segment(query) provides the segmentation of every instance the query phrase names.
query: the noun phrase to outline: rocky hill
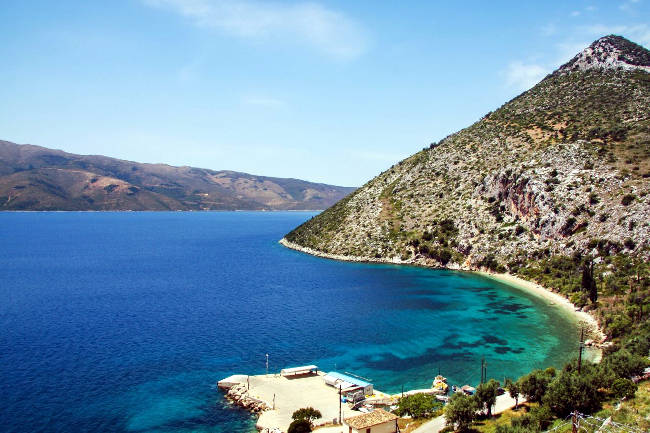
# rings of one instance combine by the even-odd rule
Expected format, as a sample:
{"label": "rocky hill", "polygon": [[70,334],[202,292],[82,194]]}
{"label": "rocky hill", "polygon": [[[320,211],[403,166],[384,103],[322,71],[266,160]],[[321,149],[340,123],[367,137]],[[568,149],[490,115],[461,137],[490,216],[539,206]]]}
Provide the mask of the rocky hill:
{"label": "rocky hill", "polygon": [[621,37],[614,35],[601,38],[535,86],[466,128],[398,163],[326,211],[287,234],[282,243],[315,254],[351,260],[384,261],[468,269],[486,268],[508,270],[530,260],[558,255],[626,253],[648,257],[650,230],[650,51]]}
{"label": "rocky hill", "polygon": [[77,155],[32,145],[20,145],[0,140],[0,210],[301,210],[325,209],[355,190],[350,188],[308,182],[300,180],[258,176],[230,171],[219,171],[190,167],[177,167],[161,164],[145,164],[120,160],[103,156]]}

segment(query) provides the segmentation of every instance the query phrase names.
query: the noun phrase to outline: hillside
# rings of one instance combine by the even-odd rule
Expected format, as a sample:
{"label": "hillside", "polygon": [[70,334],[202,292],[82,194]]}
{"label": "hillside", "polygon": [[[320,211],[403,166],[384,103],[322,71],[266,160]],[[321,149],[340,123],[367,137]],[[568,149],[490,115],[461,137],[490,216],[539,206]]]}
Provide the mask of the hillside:
{"label": "hillside", "polygon": [[[646,386],[639,389],[630,379],[641,374],[648,365],[650,341],[650,51],[619,36],[602,37],[533,87],[472,125],[398,163],[326,211],[293,230],[280,243],[313,254],[344,260],[388,262],[471,270],[479,269],[514,274],[567,297],[576,307],[593,314],[606,335],[600,364],[570,362],[561,369],[535,370],[507,385],[511,393],[522,394],[536,407],[493,423],[488,414],[472,425],[472,430],[510,433],[572,430],[567,420],[574,411],[601,417],[591,432],[613,421],[639,427],[647,424],[640,414],[647,414]],[[474,417],[471,398],[456,393],[445,410],[448,420],[466,399],[469,414],[463,422]]]}
{"label": "hillside", "polygon": [[20,145],[0,140],[0,210],[283,210],[310,210],[327,208],[354,190],[350,188],[308,182],[300,180],[258,176],[230,171],[219,171],[190,167],[177,167],[161,164],[144,164],[100,156],[77,155],[32,145]]}
{"label": "hillside", "polygon": [[468,269],[487,268],[511,271],[534,258],[605,252],[648,256],[650,230],[650,51],[619,36],[607,36],[597,41],[535,86],[466,128],[398,163],[331,208],[286,235],[285,244],[317,254],[354,260],[374,260]]}

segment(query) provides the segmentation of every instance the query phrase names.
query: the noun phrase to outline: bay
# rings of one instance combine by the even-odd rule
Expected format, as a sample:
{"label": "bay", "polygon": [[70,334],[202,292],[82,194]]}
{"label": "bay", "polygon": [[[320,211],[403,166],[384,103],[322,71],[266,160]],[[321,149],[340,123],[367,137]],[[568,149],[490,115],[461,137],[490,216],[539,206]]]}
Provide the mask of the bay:
{"label": "bay", "polygon": [[399,266],[340,262],[317,258],[284,248],[277,242],[284,234],[316,213],[310,212],[103,213],[0,213],[0,383],[4,408],[0,413],[0,431],[9,432],[202,432],[254,432],[254,421],[246,412],[229,406],[214,386],[216,381],[232,373],[264,374],[267,352],[272,373],[284,367],[316,363],[323,370],[339,369],[370,378],[377,389],[387,392],[429,387],[438,370],[453,384],[478,383],[482,357],[488,362],[488,375],[502,381],[505,376],[515,378],[533,368],[558,367],[572,357],[577,344],[577,327],[573,319],[541,299],[495,281],[470,273]]}

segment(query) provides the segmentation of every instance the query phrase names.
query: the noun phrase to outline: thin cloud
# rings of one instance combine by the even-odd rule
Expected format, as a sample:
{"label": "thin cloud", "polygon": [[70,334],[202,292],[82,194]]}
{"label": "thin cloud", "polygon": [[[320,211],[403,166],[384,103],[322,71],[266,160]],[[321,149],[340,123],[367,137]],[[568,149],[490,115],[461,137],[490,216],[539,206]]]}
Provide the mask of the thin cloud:
{"label": "thin cloud", "polygon": [[352,59],[362,54],[367,49],[367,40],[366,33],[360,24],[343,13],[326,7],[318,3],[303,3],[285,4],[244,0],[141,0],[148,6],[172,11],[190,20],[198,27],[215,29],[232,36],[248,39],[282,38],[299,41],[331,56],[343,59]]}
{"label": "thin cloud", "polygon": [[548,72],[547,68],[538,64],[526,64],[520,61],[516,61],[509,64],[505,71],[506,84],[510,87],[516,90],[521,91],[529,89],[541,80]]}
{"label": "thin cloud", "polygon": [[582,32],[591,36],[602,36],[610,34],[618,34],[628,38],[634,42],[650,48],[650,26],[646,24],[630,25],[615,25],[615,26],[596,24],[598,25],[585,26],[581,28]]}
{"label": "thin cloud", "polygon": [[633,9],[634,5],[639,3],[639,0],[627,0],[620,5],[619,8],[620,9],[624,11],[629,11]]}

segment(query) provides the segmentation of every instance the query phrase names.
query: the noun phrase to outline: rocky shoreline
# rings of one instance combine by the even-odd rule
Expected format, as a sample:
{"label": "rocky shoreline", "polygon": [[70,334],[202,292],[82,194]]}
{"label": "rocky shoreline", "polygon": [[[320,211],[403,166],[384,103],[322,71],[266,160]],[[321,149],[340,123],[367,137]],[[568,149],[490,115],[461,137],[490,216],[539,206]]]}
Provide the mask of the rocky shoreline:
{"label": "rocky shoreline", "polygon": [[403,260],[399,257],[388,258],[376,258],[325,253],[317,250],[299,245],[282,237],[279,243],[288,248],[315,256],[335,260],[364,263],[399,264],[403,265],[418,266],[437,269],[444,269],[474,272],[494,279],[506,284],[548,299],[556,303],[566,311],[574,316],[578,321],[586,324],[594,347],[606,347],[606,335],[595,317],[589,312],[580,310],[565,297],[534,282],[522,279],[510,274],[498,274],[485,269],[479,269],[466,265],[453,264],[447,267],[442,267],[437,264],[429,263],[425,260],[417,260],[411,259]]}
{"label": "rocky shoreline", "polygon": [[272,409],[272,406],[260,399],[253,397],[248,394],[248,390],[246,384],[239,384],[231,387],[227,392],[225,396],[230,402],[247,410],[255,414],[257,414]]}

